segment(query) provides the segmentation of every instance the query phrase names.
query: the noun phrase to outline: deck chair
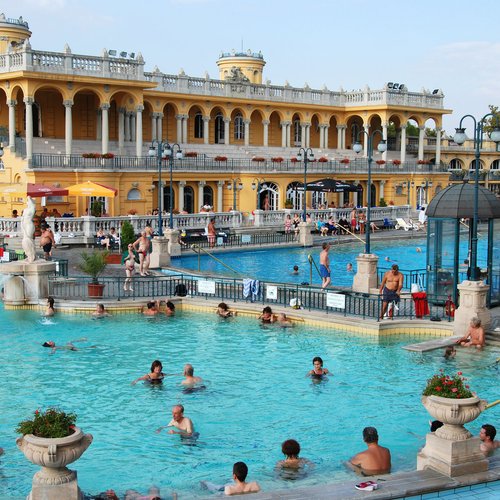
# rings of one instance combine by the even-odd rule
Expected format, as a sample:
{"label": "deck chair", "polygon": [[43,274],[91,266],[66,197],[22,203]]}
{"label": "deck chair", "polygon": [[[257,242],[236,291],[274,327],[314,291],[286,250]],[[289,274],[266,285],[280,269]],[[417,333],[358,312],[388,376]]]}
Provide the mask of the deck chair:
{"label": "deck chair", "polygon": [[411,219],[409,219],[408,224],[412,226],[412,229],[417,230],[424,230],[424,225],[419,222],[416,222]]}
{"label": "deck chair", "polygon": [[411,229],[413,229],[413,226],[407,223],[404,219],[400,218],[397,218],[396,221],[395,229],[405,229],[403,230],[408,231]]}

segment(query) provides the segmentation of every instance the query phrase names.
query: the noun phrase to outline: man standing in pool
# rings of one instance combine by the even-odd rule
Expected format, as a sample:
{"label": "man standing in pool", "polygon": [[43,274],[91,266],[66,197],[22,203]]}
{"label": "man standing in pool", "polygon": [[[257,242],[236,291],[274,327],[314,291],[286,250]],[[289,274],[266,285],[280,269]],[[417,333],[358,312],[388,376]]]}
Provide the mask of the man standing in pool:
{"label": "man standing in pool", "polygon": [[322,289],[325,289],[331,282],[331,274],[329,257],[328,253],[330,248],[330,243],[323,243],[322,247],[323,249],[320,254],[320,267],[319,269],[322,280]]}
{"label": "man standing in pool", "polygon": [[368,448],[367,450],[359,453],[350,459],[348,465],[354,470],[361,473],[366,476],[390,473],[391,467],[391,455],[389,449],[382,447],[378,444],[378,433],[375,427],[366,427],[363,431],[363,439]]}
{"label": "man standing in pool", "polygon": [[380,315],[380,319],[383,319],[388,307],[389,302],[399,303],[400,299],[400,293],[403,286],[403,274],[399,272],[399,268],[397,264],[393,264],[391,269],[385,273],[381,284],[379,292],[383,295],[382,310]]}
{"label": "man standing in pool", "polygon": [[172,419],[167,426],[162,426],[155,431],[158,433],[166,427],[174,427],[179,430],[170,429],[168,432],[170,434],[178,434],[182,437],[189,437],[193,436],[194,432],[194,427],[192,422],[189,418],[184,416],[184,408],[181,404],[173,406],[172,411]]}

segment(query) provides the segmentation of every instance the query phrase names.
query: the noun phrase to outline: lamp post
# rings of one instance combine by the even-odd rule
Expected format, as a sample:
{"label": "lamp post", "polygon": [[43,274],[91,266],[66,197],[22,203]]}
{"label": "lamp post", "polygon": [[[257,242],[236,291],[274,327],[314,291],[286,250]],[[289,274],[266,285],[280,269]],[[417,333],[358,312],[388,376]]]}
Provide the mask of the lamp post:
{"label": "lamp post", "polygon": [[477,252],[478,230],[478,223],[479,209],[478,205],[479,195],[479,181],[480,149],[482,144],[484,133],[484,126],[487,118],[492,117],[495,119],[495,126],[489,135],[491,140],[498,144],[500,141],[500,122],[498,116],[492,113],[487,113],[479,122],[473,115],[464,115],[461,119],[454,137],[454,142],[459,145],[463,145],[467,138],[465,132],[466,128],[461,126],[465,118],[472,118],[474,125],[473,137],[475,152],[475,169],[474,202],[472,228],[471,241],[471,253],[469,266],[471,270],[471,281],[478,281],[479,277],[477,271]]}
{"label": "lamp post", "polygon": [[169,147],[168,143],[155,140],[153,140],[148,152],[148,155],[151,157],[157,156],[158,178],[158,232],[159,236],[163,236],[162,217],[163,206],[162,185],[161,177],[162,161],[164,159],[167,157],[167,148]]}
{"label": "lamp post", "polygon": [[304,179],[303,202],[303,222],[306,222],[307,215],[306,210],[307,181],[307,169],[308,163],[314,159],[314,154],[311,148],[305,148],[301,147],[298,152],[297,157],[298,161],[304,161]]}
{"label": "lamp post", "polygon": [[373,140],[376,134],[380,134],[382,138],[377,147],[378,150],[381,154],[387,150],[387,145],[383,137],[382,131],[378,130],[374,130],[371,134],[362,129],[358,134],[356,141],[353,146],[353,150],[358,154],[363,150],[363,146],[359,141],[359,134],[361,133],[365,134],[367,138],[368,164],[367,196],[367,216],[365,236],[365,253],[370,255],[371,212],[371,167],[373,151]]}
{"label": "lamp post", "polygon": [[254,178],[251,185],[252,189],[252,190],[256,190],[256,196],[257,194],[256,203],[256,209],[260,211],[260,192],[261,186],[263,187],[267,187],[265,184],[265,180],[264,180],[260,178]]}
{"label": "lamp post", "polygon": [[243,183],[242,183],[240,178],[238,178],[231,180],[227,185],[227,189],[233,191],[233,210],[237,210],[236,204],[237,200],[237,190],[241,191],[243,188]]}

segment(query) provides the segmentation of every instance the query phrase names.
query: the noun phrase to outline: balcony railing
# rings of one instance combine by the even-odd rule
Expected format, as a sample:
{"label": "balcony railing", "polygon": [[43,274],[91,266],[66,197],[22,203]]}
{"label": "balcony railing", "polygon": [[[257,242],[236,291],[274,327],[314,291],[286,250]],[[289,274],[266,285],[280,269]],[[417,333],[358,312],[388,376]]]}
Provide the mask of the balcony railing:
{"label": "balcony railing", "polygon": [[[158,170],[157,157],[138,157],[116,156],[112,158],[84,158],[80,155],[58,155],[34,153],[30,165],[32,169],[65,170],[78,169],[122,171],[127,170],[133,171],[140,170]],[[250,159],[228,159],[224,161],[217,161],[213,158],[205,157],[174,159],[173,170],[185,172],[194,171],[209,171],[229,173],[249,172],[260,174],[282,173],[291,172],[296,173],[305,171],[303,162],[293,161],[289,159],[274,163],[270,158],[263,161],[254,161]],[[358,174],[367,173],[368,165],[366,158],[356,158],[346,163],[341,160],[330,160],[323,162],[317,161],[308,163],[308,172],[312,173],[325,174],[324,176]],[[401,174],[422,173],[428,174],[446,172],[448,167],[442,165],[438,166],[431,164],[419,164],[415,161],[409,161],[402,164],[394,164],[390,161],[384,164],[379,164],[373,161],[371,169],[373,173]],[[169,160],[163,160],[164,170],[169,170]]]}

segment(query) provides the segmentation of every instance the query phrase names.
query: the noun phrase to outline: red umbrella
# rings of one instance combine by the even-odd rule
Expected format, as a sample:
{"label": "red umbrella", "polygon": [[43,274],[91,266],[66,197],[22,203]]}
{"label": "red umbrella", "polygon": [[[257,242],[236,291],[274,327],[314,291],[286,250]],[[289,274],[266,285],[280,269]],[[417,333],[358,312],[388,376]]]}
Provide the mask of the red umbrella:
{"label": "red umbrella", "polygon": [[68,196],[68,189],[61,188],[48,186],[42,184],[34,183],[27,183],[27,195],[33,197],[56,196]]}

